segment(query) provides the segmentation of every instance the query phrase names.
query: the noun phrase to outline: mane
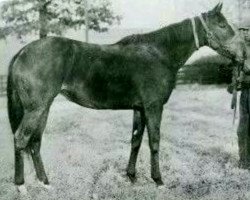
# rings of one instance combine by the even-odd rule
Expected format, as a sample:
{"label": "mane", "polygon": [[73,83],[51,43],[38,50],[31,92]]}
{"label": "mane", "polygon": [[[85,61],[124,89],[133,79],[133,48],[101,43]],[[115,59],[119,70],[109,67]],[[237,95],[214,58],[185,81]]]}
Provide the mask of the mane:
{"label": "mane", "polygon": [[123,45],[136,44],[153,43],[162,42],[168,44],[174,45],[176,42],[180,42],[190,40],[190,32],[192,35],[192,29],[190,19],[186,19],[180,22],[176,23],[175,23],[152,32],[147,33],[143,34],[135,34],[127,36],[123,38],[115,44]]}

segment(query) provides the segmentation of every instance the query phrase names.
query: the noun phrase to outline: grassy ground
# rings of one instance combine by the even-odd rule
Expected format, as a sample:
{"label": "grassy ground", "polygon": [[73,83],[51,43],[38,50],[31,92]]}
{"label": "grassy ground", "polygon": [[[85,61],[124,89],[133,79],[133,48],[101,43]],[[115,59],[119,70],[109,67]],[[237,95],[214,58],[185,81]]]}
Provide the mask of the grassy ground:
{"label": "grassy ground", "polygon": [[[157,199],[180,200],[184,199],[221,200],[227,199],[234,200],[250,199],[250,175],[248,171],[237,168],[238,156],[236,126],[232,126],[233,113],[230,109],[230,96],[224,87],[202,86],[192,85],[190,86],[178,86],[171,97],[170,101],[165,107],[161,129],[161,145],[160,158],[162,174],[165,184],[163,188],[158,189],[150,177],[149,152],[147,134],[145,134],[142,147],[138,158],[137,171],[138,180],[133,186],[125,175],[125,171],[130,151],[130,145],[132,118],[132,111],[97,111],[80,107],[67,101],[62,97],[57,98],[51,109],[42,147],[42,153],[47,173],[53,189],[48,191],[40,187],[36,182],[33,169],[26,161],[26,186],[32,199],[40,200],[55,199],[61,200],[70,199],[81,199],[85,200],[92,199],[122,199]],[[6,107],[6,100],[2,97],[0,103],[0,199],[18,199],[18,194],[13,184],[13,143],[7,118]]]}

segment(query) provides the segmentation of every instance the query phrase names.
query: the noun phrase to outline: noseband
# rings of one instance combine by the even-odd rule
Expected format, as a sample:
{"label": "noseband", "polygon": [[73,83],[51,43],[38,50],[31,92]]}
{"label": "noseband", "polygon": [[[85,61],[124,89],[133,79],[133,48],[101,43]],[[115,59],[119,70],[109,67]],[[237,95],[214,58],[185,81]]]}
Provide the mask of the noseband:
{"label": "noseband", "polygon": [[[237,37],[237,33],[228,44],[228,45],[226,45],[222,44],[212,31],[210,30],[209,29],[206,22],[203,17],[203,15],[200,15],[199,18],[206,33],[206,38],[208,42],[208,46],[212,48],[212,43],[216,43],[218,47],[218,49],[221,53],[222,54],[227,57],[231,59],[233,59],[235,56],[235,54],[230,50],[231,49],[227,46],[232,43]],[[198,35],[196,27],[195,20],[194,18],[191,18],[191,20],[193,32],[195,43],[197,50],[200,48],[200,44]]]}

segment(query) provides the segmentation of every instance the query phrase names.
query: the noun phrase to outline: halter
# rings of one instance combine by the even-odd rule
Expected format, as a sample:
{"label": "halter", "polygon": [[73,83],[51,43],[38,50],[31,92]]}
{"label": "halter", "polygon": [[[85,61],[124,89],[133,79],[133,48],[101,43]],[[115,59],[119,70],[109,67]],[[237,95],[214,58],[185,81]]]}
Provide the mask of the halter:
{"label": "halter", "polygon": [[[233,58],[234,56],[233,52],[231,52],[229,48],[225,45],[220,42],[213,33],[214,32],[210,31],[202,15],[200,15],[199,18],[206,33],[208,43],[209,47],[211,47],[211,43],[214,42],[218,45],[220,50],[222,50],[226,57],[228,57]],[[200,44],[196,27],[195,20],[194,18],[191,18],[191,20],[193,32],[195,43],[197,50],[200,48]],[[237,33],[232,39],[230,43],[227,44],[229,44],[233,42],[236,39],[237,35]]]}

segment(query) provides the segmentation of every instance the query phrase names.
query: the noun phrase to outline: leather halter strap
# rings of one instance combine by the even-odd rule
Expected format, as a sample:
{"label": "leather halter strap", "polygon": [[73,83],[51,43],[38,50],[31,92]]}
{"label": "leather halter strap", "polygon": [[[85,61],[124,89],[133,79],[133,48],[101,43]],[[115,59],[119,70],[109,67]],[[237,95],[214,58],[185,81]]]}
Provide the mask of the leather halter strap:
{"label": "leather halter strap", "polygon": [[[210,31],[202,15],[200,15],[199,18],[202,24],[203,28],[204,28],[207,35],[207,39],[210,47],[210,40],[213,39],[214,39],[213,33]],[[191,18],[191,20],[193,32],[195,43],[197,50],[201,47],[200,46],[197,30],[196,27],[195,20],[194,18]],[[217,40],[216,42],[218,42]]]}
{"label": "leather halter strap", "polygon": [[209,29],[202,15],[200,15],[199,18],[207,34],[212,34]]}
{"label": "leather halter strap", "polygon": [[197,50],[200,48],[198,35],[197,32],[196,28],[195,19],[193,18],[191,18],[191,20],[193,32],[195,43]]}

